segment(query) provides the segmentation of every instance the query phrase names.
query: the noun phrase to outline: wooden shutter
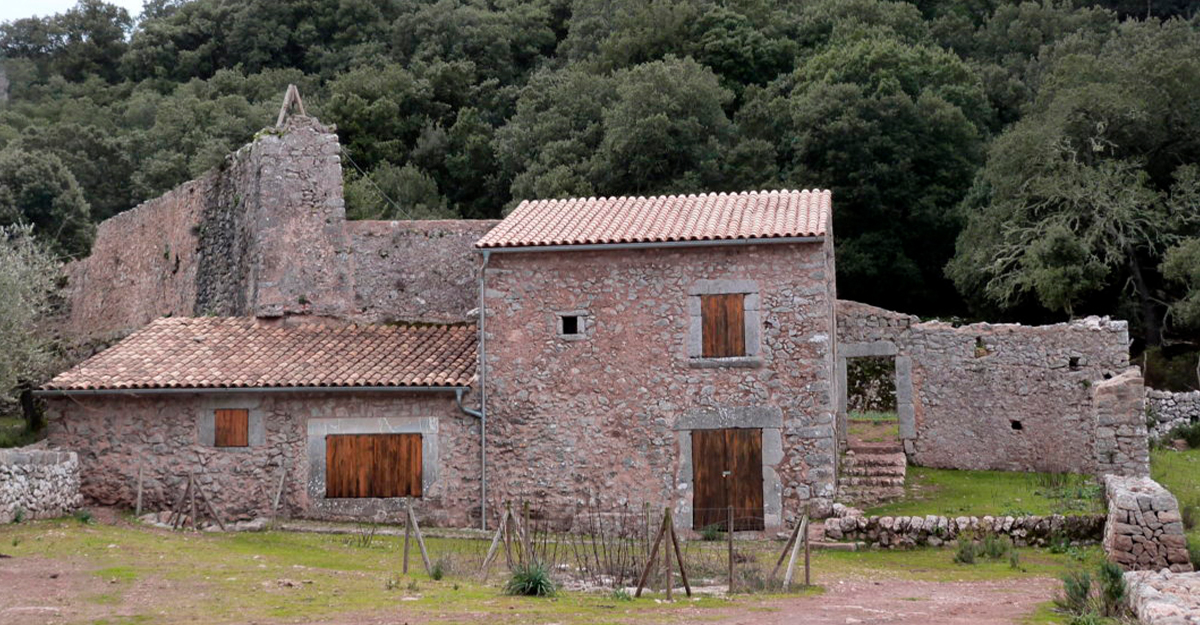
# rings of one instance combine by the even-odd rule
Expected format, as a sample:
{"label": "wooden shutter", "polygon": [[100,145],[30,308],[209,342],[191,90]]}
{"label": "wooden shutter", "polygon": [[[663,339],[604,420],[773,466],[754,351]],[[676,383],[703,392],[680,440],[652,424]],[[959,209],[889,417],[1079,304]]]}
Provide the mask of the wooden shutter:
{"label": "wooden shutter", "polygon": [[735,357],[746,355],[745,344],[745,331],[744,294],[701,295],[702,331],[702,356],[708,358]]}
{"label": "wooden shutter", "polygon": [[422,497],[422,438],[420,434],[366,434],[362,435],[331,435],[326,437],[326,498],[393,497]]}
{"label": "wooden shutter", "polygon": [[219,447],[248,447],[248,410],[242,409],[222,409],[215,411],[214,432],[214,446]]}

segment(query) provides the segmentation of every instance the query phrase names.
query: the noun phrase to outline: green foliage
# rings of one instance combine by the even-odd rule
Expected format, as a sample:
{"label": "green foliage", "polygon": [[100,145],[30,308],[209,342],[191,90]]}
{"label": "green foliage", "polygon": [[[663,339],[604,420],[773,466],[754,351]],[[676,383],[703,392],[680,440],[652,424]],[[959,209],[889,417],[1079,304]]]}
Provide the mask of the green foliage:
{"label": "green foliage", "polygon": [[1118,565],[1112,562],[1106,561],[1099,565],[1097,572],[1097,580],[1099,584],[1100,592],[1099,596],[1102,613],[1106,616],[1114,617],[1122,615],[1125,611],[1125,602],[1128,591],[1124,576],[1124,570]]}
{"label": "green foliage", "polygon": [[[14,510],[14,515],[12,521],[15,525],[23,522],[25,518],[26,513],[24,508],[19,507]],[[13,545],[16,546],[16,544]]]}
{"label": "green foliage", "polygon": [[548,597],[554,596],[557,592],[557,584],[552,580],[549,570],[543,565],[537,562],[519,565],[515,568],[505,586],[505,592],[510,595]]}
{"label": "green foliage", "polygon": [[[34,330],[44,314],[50,310],[51,296],[59,270],[57,261],[34,237],[32,227],[28,225],[0,226],[0,409],[16,401],[17,389],[23,383],[27,386],[42,378],[48,363],[48,348],[46,339]],[[0,179],[5,178],[5,172],[0,169]]]}
{"label": "green foliage", "polygon": [[431,579],[438,582],[444,578],[450,567],[450,562],[447,558],[442,557],[433,562],[429,574]]}
{"label": "green foliage", "polygon": [[1088,571],[1080,569],[1075,569],[1064,574],[1060,578],[1063,584],[1062,593],[1055,600],[1056,605],[1070,614],[1079,615],[1087,613],[1090,607],[1090,597],[1092,585],[1092,578]]}
{"label": "green foliage", "polygon": [[87,525],[94,523],[94,519],[92,513],[85,509],[75,511],[72,516],[77,521],[82,524]]}
{"label": "green foliage", "polygon": [[721,541],[725,533],[722,530],[722,525],[714,523],[703,527],[700,532],[702,540],[710,542]]}
{"label": "green foliage", "polygon": [[624,587],[615,589],[609,594],[610,598],[616,601],[629,602],[633,601],[633,597]]}
{"label": "green foliage", "polygon": [[958,545],[954,557],[954,562],[961,564],[975,564],[979,549],[971,537],[967,536],[961,536],[958,541]]}
{"label": "green foliage", "polygon": [[11,226],[15,224],[32,224],[34,233],[62,254],[82,254],[87,252],[90,246],[93,228],[89,218],[89,207],[73,175],[56,155],[44,152],[29,152],[11,146],[0,152],[0,226]]}

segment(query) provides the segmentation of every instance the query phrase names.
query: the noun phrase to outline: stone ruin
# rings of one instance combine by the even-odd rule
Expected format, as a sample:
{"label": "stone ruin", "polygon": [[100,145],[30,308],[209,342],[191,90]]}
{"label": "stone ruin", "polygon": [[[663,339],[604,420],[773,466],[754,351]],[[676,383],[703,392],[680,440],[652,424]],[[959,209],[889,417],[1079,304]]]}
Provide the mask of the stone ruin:
{"label": "stone ruin", "polygon": [[1189,572],[1193,570],[1189,557],[1178,501],[1170,492],[1148,477],[1125,477],[1110,475],[1105,477],[1106,499],[1109,507],[1103,545],[1110,559],[1128,570],[1157,570],[1168,569],[1173,572]]}

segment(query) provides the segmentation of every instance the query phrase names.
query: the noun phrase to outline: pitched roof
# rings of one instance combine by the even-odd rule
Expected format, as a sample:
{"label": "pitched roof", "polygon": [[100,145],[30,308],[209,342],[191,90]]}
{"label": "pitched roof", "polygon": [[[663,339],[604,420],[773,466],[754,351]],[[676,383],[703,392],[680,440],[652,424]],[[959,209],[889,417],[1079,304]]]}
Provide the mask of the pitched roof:
{"label": "pitched roof", "polygon": [[155,321],[111,347],[56,377],[42,388],[52,390],[187,388],[244,388],[361,386],[384,387],[423,386],[468,386],[476,370],[476,326],[356,326],[330,327],[314,325],[287,326],[266,325],[251,318],[163,318]]}
{"label": "pitched roof", "polygon": [[499,224],[476,243],[476,247],[485,248],[649,242],[692,241],[817,236],[826,234],[831,210],[831,193],[826,190],[784,190],[678,196],[589,198],[524,201]]}

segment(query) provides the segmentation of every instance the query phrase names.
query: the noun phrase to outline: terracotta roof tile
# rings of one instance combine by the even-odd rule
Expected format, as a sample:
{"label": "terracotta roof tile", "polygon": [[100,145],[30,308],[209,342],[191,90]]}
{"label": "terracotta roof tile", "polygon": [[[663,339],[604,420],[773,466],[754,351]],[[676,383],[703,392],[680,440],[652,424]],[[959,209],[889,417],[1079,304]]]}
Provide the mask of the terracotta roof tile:
{"label": "terracotta roof tile", "polygon": [[524,201],[475,244],[480,248],[739,239],[821,236],[827,232],[831,208],[831,193],[826,190],[783,190],[677,196],[590,198]]}
{"label": "terracotta roof tile", "polygon": [[475,376],[477,331],[474,325],[396,326],[358,326],[329,327],[316,325],[284,326],[266,325],[249,318],[163,318],[155,321],[117,344],[54,378],[43,389],[57,390],[177,388],[240,388],[360,386],[468,386]]}

